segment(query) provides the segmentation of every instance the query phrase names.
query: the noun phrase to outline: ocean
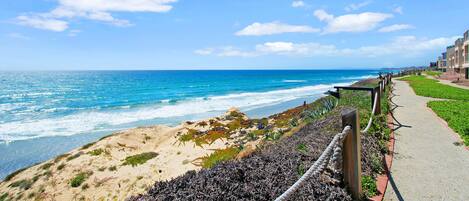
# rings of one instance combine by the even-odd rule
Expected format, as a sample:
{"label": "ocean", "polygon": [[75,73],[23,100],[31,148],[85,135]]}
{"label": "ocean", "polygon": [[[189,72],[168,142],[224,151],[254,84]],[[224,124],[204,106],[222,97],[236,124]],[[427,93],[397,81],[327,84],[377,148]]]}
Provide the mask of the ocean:
{"label": "ocean", "polygon": [[305,101],[311,102],[322,96],[335,85],[347,85],[364,78],[376,77],[380,70],[219,70],[207,71],[187,70],[183,71],[88,71],[66,72],[0,72],[0,179],[16,170],[51,158],[98,139],[103,136],[119,130],[140,126],[159,124],[176,125],[184,121],[202,119],[222,114],[231,107],[236,107],[251,117],[261,117],[270,115],[301,104]]}

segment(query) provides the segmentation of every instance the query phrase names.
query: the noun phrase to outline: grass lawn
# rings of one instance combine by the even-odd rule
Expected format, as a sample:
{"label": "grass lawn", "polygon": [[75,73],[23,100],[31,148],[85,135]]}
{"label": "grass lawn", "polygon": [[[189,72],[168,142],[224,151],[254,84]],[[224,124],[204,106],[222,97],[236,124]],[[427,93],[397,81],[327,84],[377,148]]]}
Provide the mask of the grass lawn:
{"label": "grass lawn", "polygon": [[410,77],[401,78],[400,80],[408,81],[410,85],[414,90],[417,95],[422,96],[429,97],[446,99],[461,100],[469,100],[469,90],[454,87],[439,83],[437,80],[430,79],[423,76],[408,76]]}
{"label": "grass lawn", "polygon": [[424,73],[430,76],[438,76],[442,74],[442,72],[438,71],[427,71]]}
{"label": "grass lawn", "polygon": [[463,140],[465,145],[469,147],[469,102],[465,101],[431,101],[426,105],[429,107],[440,117],[444,119],[452,129],[460,135]]}

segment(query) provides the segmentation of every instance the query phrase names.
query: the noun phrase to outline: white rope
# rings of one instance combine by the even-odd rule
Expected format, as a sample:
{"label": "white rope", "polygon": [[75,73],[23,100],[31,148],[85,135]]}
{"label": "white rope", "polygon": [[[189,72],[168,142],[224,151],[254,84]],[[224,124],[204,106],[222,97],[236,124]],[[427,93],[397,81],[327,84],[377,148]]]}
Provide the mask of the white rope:
{"label": "white rope", "polygon": [[[347,135],[351,132],[351,126],[346,126],[341,133],[336,134],[333,139],[327,147],[326,149],[310,168],[303,174],[301,178],[297,180],[294,184],[281,195],[274,201],[284,201],[288,199],[293,193],[303,185],[306,180],[312,176],[316,176],[320,174],[331,161],[332,165],[336,172],[340,167],[340,158],[342,154],[342,145],[343,141]],[[365,129],[360,132],[365,133],[370,129],[373,120],[373,116],[376,112],[378,97],[378,92],[376,92],[374,98],[373,107],[368,124]],[[381,91],[381,85],[380,88]]]}
{"label": "white rope", "polygon": [[370,129],[370,128],[372,124],[373,116],[375,114],[377,106],[378,92],[375,93],[375,94],[373,106],[373,109],[371,113],[370,118],[368,122],[368,124],[365,129],[360,132],[365,133]]}
{"label": "white rope", "polygon": [[292,186],[276,199],[274,200],[277,201],[284,201],[288,199],[295,191],[303,185],[306,180],[312,176],[316,176],[320,174],[328,164],[333,153],[334,149],[339,141],[344,138],[347,134],[351,132],[351,126],[346,126],[341,133],[337,134],[330,143],[325,150],[321,155],[318,160],[316,160],[314,164],[304,173],[300,179],[295,182]]}

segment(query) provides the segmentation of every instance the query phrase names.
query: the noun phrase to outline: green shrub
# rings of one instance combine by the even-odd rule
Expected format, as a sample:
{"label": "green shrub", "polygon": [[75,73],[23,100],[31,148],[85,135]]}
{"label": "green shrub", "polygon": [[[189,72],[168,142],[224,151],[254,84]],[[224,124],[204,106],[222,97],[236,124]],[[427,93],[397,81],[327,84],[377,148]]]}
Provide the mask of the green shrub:
{"label": "green shrub", "polygon": [[35,182],[43,175],[35,175],[32,179],[33,182]]}
{"label": "green shrub", "polygon": [[376,183],[374,179],[370,176],[362,176],[362,185],[363,193],[364,193],[366,197],[370,198],[376,195],[377,195],[378,192]]}
{"label": "green shrub", "polygon": [[271,132],[266,132],[264,136],[266,140],[273,141],[279,140],[283,135],[283,133],[279,131],[269,131]]}
{"label": "green shrub", "polygon": [[83,154],[83,152],[79,152],[75,154],[68,157],[67,156],[67,161],[70,161],[77,158]]}
{"label": "green shrub", "polygon": [[60,164],[57,168],[57,170],[62,170],[65,166],[65,164],[61,163],[63,164]]}
{"label": "green shrub", "polygon": [[202,162],[201,161],[201,166],[205,168],[210,168],[223,161],[231,160],[231,159],[235,158],[237,154],[242,150],[240,149],[242,148],[233,146],[225,149],[221,149],[217,150],[213,153],[207,156],[200,158]]}
{"label": "green shrub", "polygon": [[301,177],[306,171],[304,166],[302,166],[304,165],[300,163],[298,166],[297,171],[298,175]]}
{"label": "green shrub", "polygon": [[251,132],[249,132],[246,136],[249,141],[254,141],[258,139],[258,137],[255,133]]}
{"label": "green shrub", "polygon": [[289,123],[290,127],[295,127],[299,125],[299,122],[297,118],[293,117],[290,121]]}
{"label": "green shrub", "polygon": [[54,159],[55,164],[56,163],[63,159],[64,158],[66,158],[70,156],[70,154],[69,153],[65,153],[67,154],[63,154],[58,156]]}
{"label": "green shrub", "polygon": [[81,147],[81,150],[86,149],[87,149],[95,144],[96,144],[96,142],[92,142],[90,143],[89,143]]}
{"label": "green shrub", "polygon": [[100,149],[96,149],[89,152],[87,153],[93,156],[97,156],[102,154],[104,152],[103,149],[99,148]]}
{"label": "green shrub", "polygon": [[22,180],[16,181],[10,184],[9,187],[17,187],[21,189],[26,190],[30,189],[33,184],[33,181],[28,179],[24,179]]}
{"label": "green shrub", "polygon": [[376,173],[380,174],[380,172],[381,174],[384,170],[383,164],[384,165],[382,162],[381,157],[378,156],[380,155],[374,154],[371,157],[371,167],[373,172]]}
{"label": "green shrub", "polygon": [[116,166],[112,166],[107,169],[110,171],[116,171],[117,169],[117,167]]}
{"label": "green shrub", "polygon": [[41,169],[46,170],[50,168],[53,164],[54,163],[47,163],[43,165],[42,164]]}
{"label": "green shrub", "polygon": [[52,172],[49,170],[45,171],[42,175],[47,177],[47,178],[51,176],[52,176]]}
{"label": "green shrub", "polygon": [[7,201],[8,199],[8,195],[10,194],[6,193],[3,193],[0,197],[0,201]]}
{"label": "green shrub", "polygon": [[78,173],[75,177],[71,179],[70,183],[71,187],[78,187],[93,173],[89,172],[80,172],[82,173]]}
{"label": "green shrub", "polygon": [[154,152],[145,152],[147,153],[143,153],[127,157],[126,158],[124,161],[123,165],[130,165],[135,166],[146,163],[146,161],[147,161],[158,156],[158,153]]}
{"label": "green shrub", "polygon": [[251,131],[252,134],[257,136],[264,135],[265,134],[265,130],[261,129],[259,130],[255,130]]}
{"label": "green shrub", "polygon": [[298,145],[297,148],[298,151],[304,154],[308,154],[309,151],[306,145],[302,143]]}
{"label": "green shrub", "polygon": [[28,168],[22,168],[10,174],[5,177],[4,181],[9,181],[14,177],[20,173],[27,169]]}
{"label": "green shrub", "polygon": [[198,131],[194,129],[188,129],[187,133],[182,135],[179,137],[179,141],[183,142],[187,142],[193,140],[198,135],[200,135]]}
{"label": "green shrub", "polygon": [[424,73],[430,76],[440,76],[442,73],[443,72],[437,71],[427,71]]}

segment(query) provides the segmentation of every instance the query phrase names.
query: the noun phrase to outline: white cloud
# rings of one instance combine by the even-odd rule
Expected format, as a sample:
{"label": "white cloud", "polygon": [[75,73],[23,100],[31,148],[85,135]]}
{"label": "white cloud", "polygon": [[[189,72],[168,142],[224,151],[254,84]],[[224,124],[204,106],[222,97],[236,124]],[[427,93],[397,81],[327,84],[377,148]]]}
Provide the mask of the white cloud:
{"label": "white cloud", "polygon": [[392,25],[380,28],[378,31],[381,32],[392,32],[402,30],[408,29],[412,29],[416,27],[413,26],[408,24],[396,24]]}
{"label": "white cloud", "polygon": [[45,18],[40,16],[31,16],[21,15],[16,18],[17,22],[21,25],[33,27],[39,29],[48,30],[57,32],[61,32],[67,29],[68,27],[68,22],[61,20]]}
{"label": "white cloud", "polygon": [[[58,0],[59,5],[54,9],[46,13],[35,13],[28,15],[18,16],[19,24],[32,27],[56,31],[65,31],[68,27],[68,23],[66,20],[73,18],[84,18],[90,20],[105,22],[117,26],[123,27],[133,25],[127,20],[121,19],[117,19],[112,16],[112,12],[151,12],[158,13],[171,11],[172,7],[171,4],[177,2],[177,0]],[[43,27],[48,27],[43,25],[38,26],[36,25],[41,23],[43,24],[47,23],[50,24],[54,23],[57,27],[60,23],[62,28],[40,28]],[[34,21],[34,23],[25,23],[21,21]],[[27,19],[25,20],[19,19],[20,17]]]}
{"label": "white cloud", "polygon": [[82,11],[94,11],[117,12],[166,12],[172,9],[171,3],[174,3],[178,0],[59,0],[60,6],[66,8],[70,8],[71,10]]}
{"label": "white cloud", "polygon": [[212,48],[205,48],[203,49],[195,50],[194,53],[200,55],[209,55],[213,53],[214,49]]}
{"label": "white cloud", "polygon": [[296,8],[300,7],[304,7],[305,5],[304,1],[303,1],[299,0],[301,1],[293,1],[291,5],[292,7]]}
{"label": "white cloud", "polygon": [[268,42],[256,45],[253,50],[247,51],[237,48],[230,46],[218,48],[214,48],[210,55],[213,55],[223,57],[255,57],[267,55],[276,55],[299,56],[308,56],[306,57],[323,55],[324,56],[335,55],[339,53],[336,47],[332,45],[324,45],[317,43],[298,43],[279,41],[275,42]]}
{"label": "white cloud", "polygon": [[334,16],[330,14],[328,14],[325,10],[319,9],[320,10],[315,10],[314,12],[314,16],[316,16],[320,21],[324,21],[328,22],[333,20],[334,18]]}
{"label": "white cloud", "polygon": [[393,12],[400,14],[403,14],[403,8],[400,6],[399,6],[395,8],[394,7]]}
{"label": "white cloud", "polygon": [[263,43],[255,45],[252,50],[243,50],[230,46],[218,48],[210,48],[211,52],[203,55],[212,55],[224,57],[254,57],[268,55],[276,55],[295,56],[308,57],[323,56],[344,57],[351,56],[368,58],[371,57],[387,56],[404,57],[413,57],[421,55],[427,51],[440,49],[445,47],[454,41],[458,37],[443,37],[431,39],[423,38],[418,38],[414,36],[400,36],[391,41],[392,42],[377,45],[357,47],[358,48],[339,48],[334,45],[317,43],[297,43],[281,41]]}
{"label": "white cloud", "polygon": [[371,3],[373,2],[371,1],[363,1],[365,2],[357,3],[358,4],[353,3],[345,7],[344,10],[348,12],[354,11],[366,6],[370,4]]}
{"label": "white cloud", "polygon": [[256,45],[256,52],[263,54],[268,54],[291,55],[314,56],[322,55],[327,56],[325,55],[335,54],[337,50],[334,45],[324,45],[317,43],[303,43],[281,42],[267,42],[263,44]]}
{"label": "white cloud", "polygon": [[224,47],[220,48],[216,54],[217,56],[226,57],[255,57],[260,55],[260,54],[254,51],[251,51],[251,52],[239,50],[240,49],[230,46],[226,46],[228,47]]}
{"label": "white cloud", "polygon": [[270,35],[286,33],[304,33],[319,32],[320,30],[309,26],[301,25],[291,25],[278,22],[262,23],[254,22],[256,23],[254,23],[235,33],[235,35],[242,36],[255,36]]}
{"label": "white cloud", "polygon": [[384,13],[366,12],[358,14],[349,14],[335,17],[323,10],[315,10],[314,15],[321,21],[327,22],[327,26],[324,29],[323,33],[351,32],[363,32],[372,30],[378,26],[381,22],[393,17],[393,15]]}
{"label": "white cloud", "polygon": [[441,49],[454,42],[458,38],[457,36],[451,37],[443,37],[430,39],[424,38],[418,38],[415,36],[401,36],[396,38],[390,43],[381,45],[373,46],[363,46],[355,50],[362,55],[366,55],[369,57],[374,57],[386,55],[399,55],[403,57],[409,57],[416,56],[420,55],[426,51],[433,50]]}

